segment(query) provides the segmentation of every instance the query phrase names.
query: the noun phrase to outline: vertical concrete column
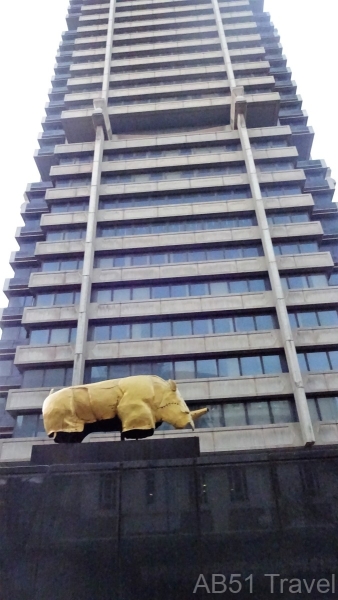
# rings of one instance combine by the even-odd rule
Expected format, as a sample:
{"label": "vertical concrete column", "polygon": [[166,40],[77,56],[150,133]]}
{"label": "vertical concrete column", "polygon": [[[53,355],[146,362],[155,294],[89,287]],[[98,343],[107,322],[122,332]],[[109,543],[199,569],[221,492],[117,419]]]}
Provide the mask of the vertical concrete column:
{"label": "vertical concrete column", "polygon": [[114,21],[115,17],[115,12],[116,0],[110,0],[107,34],[105,55],[104,66],[103,78],[102,91],[102,97],[105,101],[106,105],[108,105],[109,87],[110,81],[111,61],[113,42]]}
{"label": "vertical concrete column", "polygon": [[72,385],[78,385],[83,383],[85,360],[85,355],[88,327],[88,313],[90,302],[92,277],[95,247],[97,216],[103,152],[104,146],[104,131],[102,126],[96,127],[96,133],[91,183],[87,226],[85,244],[81,290],[74,359]]}
{"label": "vertical concrete column", "polygon": [[249,180],[252,195],[254,202],[257,221],[261,236],[265,256],[267,263],[271,286],[274,298],[287,362],[303,439],[305,445],[311,445],[315,442],[315,438],[310,415],[297,355],[287,310],[279,273],[268,224],[256,169],[254,161],[244,115],[238,115],[237,124]]}
{"label": "vertical concrete column", "polygon": [[218,0],[212,0],[212,4],[214,13],[220,42],[225,65],[228,79],[231,91],[236,87],[236,82],[232,66],[232,64],[228,47],[225,34],[221,15],[219,7]]}

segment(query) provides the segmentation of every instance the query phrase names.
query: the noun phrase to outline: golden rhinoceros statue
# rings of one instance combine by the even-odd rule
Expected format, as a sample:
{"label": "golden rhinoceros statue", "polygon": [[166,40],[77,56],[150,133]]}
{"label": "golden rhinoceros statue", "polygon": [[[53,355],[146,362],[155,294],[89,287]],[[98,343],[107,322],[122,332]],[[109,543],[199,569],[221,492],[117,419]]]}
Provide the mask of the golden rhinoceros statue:
{"label": "golden rhinoceros statue", "polygon": [[191,412],[180,394],[174,381],[170,380],[166,381],[157,376],[147,375],[140,375],[117,379],[109,380],[97,383],[74,386],[62,389],[51,393],[44,401],[42,409],[45,429],[49,437],[53,437],[55,442],[62,443],[71,442],[81,442],[89,433],[101,431],[121,431],[121,439],[129,438],[136,439],[152,436],[156,427],[165,421],[177,428],[183,428],[190,425],[194,428],[194,421],[208,411],[207,407]]}

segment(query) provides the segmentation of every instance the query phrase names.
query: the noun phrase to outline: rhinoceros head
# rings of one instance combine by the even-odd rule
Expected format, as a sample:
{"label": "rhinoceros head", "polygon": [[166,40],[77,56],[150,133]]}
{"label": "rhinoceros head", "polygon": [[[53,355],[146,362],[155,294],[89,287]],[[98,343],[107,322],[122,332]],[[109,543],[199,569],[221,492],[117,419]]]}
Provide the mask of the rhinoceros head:
{"label": "rhinoceros head", "polygon": [[194,421],[207,412],[207,408],[194,411],[190,411],[187,405],[181,395],[177,387],[176,382],[170,379],[167,383],[169,388],[163,396],[160,406],[159,414],[160,414],[162,420],[172,425],[176,428],[184,428],[190,425],[194,430]]}

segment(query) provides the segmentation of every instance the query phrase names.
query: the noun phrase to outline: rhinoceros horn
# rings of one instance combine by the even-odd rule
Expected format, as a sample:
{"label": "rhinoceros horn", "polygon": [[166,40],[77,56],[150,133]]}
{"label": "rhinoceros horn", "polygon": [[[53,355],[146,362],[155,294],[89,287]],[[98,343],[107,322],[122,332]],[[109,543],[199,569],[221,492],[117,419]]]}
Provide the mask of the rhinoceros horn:
{"label": "rhinoceros horn", "polygon": [[195,421],[202,416],[208,412],[208,408],[204,408],[196,410],[190,412],[191,418],[192,416],[193,421]]}

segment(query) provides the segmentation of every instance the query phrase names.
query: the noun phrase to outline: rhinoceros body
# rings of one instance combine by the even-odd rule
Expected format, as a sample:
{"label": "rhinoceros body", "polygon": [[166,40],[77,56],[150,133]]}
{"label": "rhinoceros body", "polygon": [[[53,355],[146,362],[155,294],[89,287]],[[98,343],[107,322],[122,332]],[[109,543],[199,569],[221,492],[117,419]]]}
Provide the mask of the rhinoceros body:
{"label": "rhinoceros body", "polygon": [[150,436],[154,433],[155,427],[164,421],[172,425],[176,428],[183,428],[190,424],[193,428],[193,420],[205,413],[207,409],[190,412],[188,407],[180,394],[174,381],[166,381],[157,376],[145,375],[108,380],[102,382],[65,388],[50,394],[44,402],[42,410],[45,428],[48,435],[58,442],[81,442],[85,436],[94,431],[121,431],[122,439],[127,438],[137,439]]}

